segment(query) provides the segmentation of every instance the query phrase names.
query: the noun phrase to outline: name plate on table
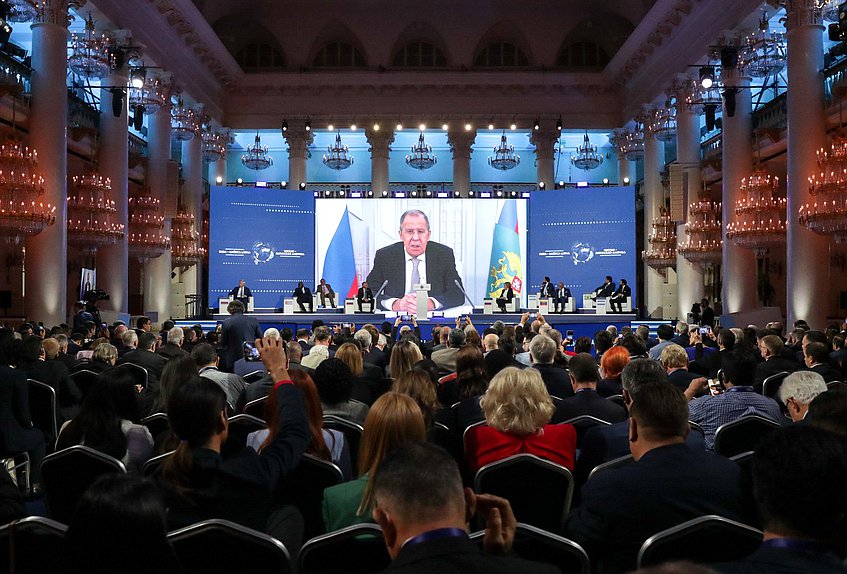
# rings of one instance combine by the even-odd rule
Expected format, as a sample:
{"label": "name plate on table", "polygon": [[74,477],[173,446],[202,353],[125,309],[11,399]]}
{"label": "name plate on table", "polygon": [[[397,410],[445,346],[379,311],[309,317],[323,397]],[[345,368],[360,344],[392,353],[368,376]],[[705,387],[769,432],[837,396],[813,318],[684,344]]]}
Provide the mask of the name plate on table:
{"label": "name plate on table", "polygon": [[593,292],[591,293],[583,293],[582,297],[583,303],[582,307],[585,309],[591,309],[595,307],[595,303],[592,297],[593,296]]}
{"label": "name plate on table", "polygon": [[549,313],[549,299],[546,298],[539,300],[538,311],[540,314],[545,315]]}
{"label": "name plate on table", "polygon": [[283,314],[294,314],[294,298],[285,298],[283,302]]}
{"label": "name plate on table", "polygon": [[486,298],[483,303],[483,315],[493,315],[494,311],[494,302],[491,298]]}
{"label": "name plate on table", "polygon": [[533,293],[528,295],[527,302],[527,308],[530,310],[539,310],[539,301],[544,299],[539,298],[538,294]]}
{"label": "name plate on table", "polygon": [[355,306],[355,299],[345,299],[344,304],[344,314],[355,314],[356,307]]}
{"label": "name plate on table", "polygon": [[607,299],[603,298],[597,298],[596,303],[595,314],[599,315],[603,315],[607,314]]}

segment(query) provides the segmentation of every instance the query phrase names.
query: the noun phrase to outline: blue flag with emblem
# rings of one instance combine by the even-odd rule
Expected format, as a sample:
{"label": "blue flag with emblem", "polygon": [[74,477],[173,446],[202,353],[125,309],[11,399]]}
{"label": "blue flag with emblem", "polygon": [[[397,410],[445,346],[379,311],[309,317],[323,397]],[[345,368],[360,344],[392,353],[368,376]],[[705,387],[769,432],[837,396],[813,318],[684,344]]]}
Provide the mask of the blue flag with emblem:
{"label": "blue flag with emblem", "polygon": [[520,295],[523,283],[522,270],[522,263],[520,251],[519,225],[517,215],[517,200],[505,200],[494,230],[490,261],[489,277],[486,297],[495,298],[501,293],[504,286],[510,283],[516,295]]}

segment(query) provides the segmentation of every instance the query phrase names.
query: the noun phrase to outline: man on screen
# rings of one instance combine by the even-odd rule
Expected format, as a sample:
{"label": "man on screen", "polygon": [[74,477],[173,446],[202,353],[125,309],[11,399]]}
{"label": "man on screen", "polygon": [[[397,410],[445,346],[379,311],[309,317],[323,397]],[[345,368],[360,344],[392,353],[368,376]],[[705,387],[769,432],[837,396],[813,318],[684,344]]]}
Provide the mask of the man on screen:
{"label": "man on screen", "polygon": [[373,312],[374,301],[373,300],[373,294],[366,280],[358,290],[357,295],[358,311],[363,312],[363,304],[368,307],[368,312]]}
{"label": "man on screen", "polygon": [[612,312],[617,313],[622,313],[622,305],[626,300],[626,298],[631,296],[631,289],[628,285],[626,279],[620,279],[620,283],[618,287],[609,299]]}
{"label": "man on screen", "polygon": [[421,211],[412,209],[403,213],[400,219],[399,234],[401,241],[376,251],[373,267],[366,280],[369,284],[380,288],[387,279],[387,284],[377,300],[377,306],[382,309],[408,313],[417,313],[417,299],[414,284],[427,283],[431,285],[427,305],[427,309],[432,310],[460,306],[465,299],[459,286],[461,281],[456,270],[454,253],[451,248],[430,240],[431,230],[427,215]]}
{"label": "man on screen", "polygon": [[611,296],[615,291],[615,287],[612,276],[605,276],[605,282],[601,286],[597,287],[594,291],[593,299],[602,298],[607,298]]}
{"label": "man on screen", "polygon": [[228,295],[234,299],[232,300],[237,300],[241,302],[246,310],[247,309],[249,300],[252,294],[249,288],[247,287],[244,279],[241,279],[238,285],[230,291]]}

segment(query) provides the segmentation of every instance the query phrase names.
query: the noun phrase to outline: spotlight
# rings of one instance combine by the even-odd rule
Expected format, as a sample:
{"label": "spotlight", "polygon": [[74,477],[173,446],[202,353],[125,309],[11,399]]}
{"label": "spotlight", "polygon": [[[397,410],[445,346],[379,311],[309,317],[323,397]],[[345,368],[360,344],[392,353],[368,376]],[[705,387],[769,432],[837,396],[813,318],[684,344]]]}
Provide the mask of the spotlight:
{"label": "spotlight", "polygon": [[317,198],[320,197],[320,192],[318,191],[313,191],[313,197]]}
{"label": "spotlight", "polygon": [[216,178],[216,182],[219,186],[223,181],[223,177],[219,176],[217,176]]}
{"label": "spotlight", "polygon": [[418,195],[418,194],[417,190],[415,190],[411,192],[411,196],[413,197],[417,197]]}
{"label": "spotlight", "polygon": [[379,131],[380,127],[378,123],[374,123],[373,127],[373,131]]}
{"label": "spotlight", "polygon": [[456,190],[454,190],[453,195],[454,198],[461,198],[461,192]]}
{"label": "spotlight", "polygon": [[428,197],[432,197],[432,191],[428,190],[427,190],[425,194],[427,198]]}
{"label": "spotlight", "polygon": [[401,131],[403,130],[403,126],[402,123],[398,122],[396,126],[396,131]]}
{"label": "spotlight", "polygon": [[539,181],[538,183],[538,187],[540,190],[544,190],[546,186],[546,183],[543,181]]}
{"label": "spotlight", "polygon": [[442,125],[442,129],[443,131],[447,131],[449,129],[449,125],[447,123],[443,123]]}
{"label": "spotlight", "polygon": [[536,118],[533,125],[533,129],[537,131],[538,130],[540,129],[540,123],[538,118]]}
{"label": "spotlight", "polygon": [[243,179],[239,177],[239,178],[236,179],[236,182],[239,186],[243,184]]}
{"label": "spotlight", "polygon": [[371,190],[370,189],[367,193],[367,197],[369,198],[373,198],[374,196],[374,192]]}
{"label": "spotlight", "polygon": [[143,88],[146,78],[146,68],[142,66],[138,67],[131,68],[130,73],[130,85],[134,88]]}
{"label": "spotlight", "polygon": [[299,185],[299,189],[301,190],[305,190],[306,188],[306,184],[305,182],[301,182]]}
{"label": "spotlight", "polygon": [[512,130],[516,130],[516,125],[514,122],[510,124],[510,129]]}
{"label": "spotlight", "polygon": [[343,190],[339,190],[338,192],[338,196],[340,197],[344,197],[345,195],[345,191]]}
{"label": "spotlight", "polygon": [[518,194],[517,191],[512,190],[509,195],[510,195],[511,198],[516,198]]}
{"label": "spotlight", "polygon": [[281,189],[287,189],[287,183],[286,181],[282,181],[280,184]]}
{"label": "spotlight", "polygon": [[714,104],[708,104],[704,106],[705,118],[705,122],[707,131],[712,131],[715,129],[716,113],[717,106]]}
{"label": "spotlight", "polygon": [[609,183],[609,179],[607,178],[603,178],[602,182],[604,185],[608,185]]}
{"label": "spotlight", "polygon": [[309,119],[306,119],[304,127],[305,127],[305,131],[307,131],[307,132],[311,130],[311,123]]}
{"label": "spotlight", "polygon": [[388,193],[390,193],[386,190],[383,190],[381,194],[383,198],[384,197],[388,197]]}
{"label": "spotlight", "polygon": [[110,89],[112,96],[112,109],[114,117],[121,117],[123,112],[125,91],[121,88],[114,87]]}
{"label": "spotlight", "polygon": [[629,185],[631,180],[630,179],[629,177],[624,177],[623,180],[624,185]]}
{"label": "spotlight", "polygon": [[330,122],[327,126],[328,131],[334,131],[334,125],[331,123]]}
{"label": "spotlight", "polygon": [[474,190],[470,190],[468,193],[469,197],[473,197],[475,196],[475,192]]}
{"label": "spotlight", "polygon": [[559,188],[564,188],[565,186],[565,182],[562,180],[560,180],[557,185],[558,185]]}
{"label": "spotlight", "polygon": [[465,131],[471,131],[472,129],[472,124],[470,123],[466,123],[465,126]]}
{"label": "spotlight", "polygon": [[287,120],[284,119],[282,123],[281,131],[284,133],[288,131],[288,124]]}
{"label": "spotlight", "polygon": [[496,195],[498,198],[503,197],[503,192],[502,190],[498,190],[496,193]]}
{"label": "spotlight", "polygon": [[557,121],[556,126],[557,130],[560,131],[562,130],[563,126],[562,118],[561,115],[560,115]]}
{"label": "spotlight", "polygon": [[714,67],[706,65],[708,66],[702,66],[699,70],[699,75],[701,86],[706,89],[711,88],[714,83],[715,77],[715,72]]}
{"label": "spotlight", "polygon": [[423,123],[422,122],[419,126],[419,130],[422,131],[424,131],[426,129],[426,125]]}
{"label": "spotlight", "polygon": [[[0,16],[0,45],[5,45],[8,41],[11,35],[13,30],[11,26],[6,19],[4,12],[4,16]],[[4,1],[4,10],[8,9]]]}
{"label": "spotlight", "polygon": [[354,131],[357,129],[357,125],[354,123],[352,123],[349,130]]}
{"label": "spotlight", "polygon": [[491,130],[495,129],[494,128],[494,124],[493,123],[489,123],[488,125],[488,129]]}

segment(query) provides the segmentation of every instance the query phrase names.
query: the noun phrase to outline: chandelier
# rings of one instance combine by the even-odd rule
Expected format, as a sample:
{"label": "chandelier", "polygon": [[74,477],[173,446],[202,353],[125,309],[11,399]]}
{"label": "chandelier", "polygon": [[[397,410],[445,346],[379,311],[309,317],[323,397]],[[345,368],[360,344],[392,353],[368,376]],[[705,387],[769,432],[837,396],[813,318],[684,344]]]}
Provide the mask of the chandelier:
{"label": "chandelier", "polygon": [[716,112],[721,109],[722,103],[722,98],[719,85],[717,81],[709,88],[703,88],[699,81],[693,79],[689,81],[689,87],[686,94],[685,101],[687,106],[694,112],[699,114],[705,113],[710,106]]}
{"label": "chandelier", "polygon": [[166,99],[164,93],[163,86],[158,78],[152,77],[148,74],[143,85],[139,88],[133,87],[129,87],[129,93],[128,104],[131,109],[141,110],[146,115],[150,115],[160,111],[165,104]]}
{"label": "chandelier", "polygon": [[246,153],[242,155],[241,160],[242,164],[249,169],[258,171],[263,170],[273,165],[273,158],[269,155],[267,146],[262,146],[259,134],[257,131],[253,146],[248,145]]}
{"label": "chandelier", "polygon": [[172,220],[171,243],[172,264],[176,266],[187,267],[195,264],[202,260],[206,251],[200,246],[198,233],[195,228],[195,219],[194,215],[186,211],[184,207],[180,206],[175,216]]}
{"label": "chandelier", "polygon": [[745,38],[739,54],[739,67],[746,70],[751,77],[760,78],[766,78],[780,72],[785,68],[787,60],[786,51],[786,39],[783,33],[769,32],[769,23],[766,15],[764,12],[759,22],[759,30],[749,35]]}
{"label": "chandelier", "polygon": [[113,245],[124,236],[124,224],[113,223],[112,217],[116,212],[115,202],[110,199],[111,189],[111,181],[94,172],[80,176],[74,176],[72,188],[67,200],[67,243],[79,247],[88,255],[94,256],[98,248]]}
{"label": "chandelier", "polygon": [[6,20],[12,22],[25,22],[33,20],[37,14],[38,8],[37,2],[34,0],[6,0],[5,3],[8,11],[6,15]]}
{"label": "chandelier", "polygon": [[334,145],[328,147],[328,152],[324,154],[322,160],[325,165],[331,169],[336,170],[343,170],[348,168],[353,164],[354,159],[349,153],[348,146],[341,144],[341,139],[340,132],[337,132]]}
{"label": "chandelier", "polygon": [[171,240],[164,232],[164,217],[160,215],[160,201],[152,197],[149,189],[142,189],[139,195],[130,197],[128,202],[129,210],[129,224],[128,247],[129,254],[137,258],[142,264],[161,255],[171,247]]}
{"label": "chandelier", "polygon": [[677,245],[677,252],[683,255],[685,259],[694,263],[703,264],[717,263],[721,262],[723,245],[721,223],[722,207],[721,203],[712,201],[707,190],[703,190],[700,194],[697,201],[688,205],[688,221],[685,226],[685,232],[688,237],[687,243]]}
{"label": "chandelier", "polygon": [[493,155],[488,157],[488,164],[495,169],[502,171],[508,171],[520,164],[520,156],[514,152],[514,146],[508,144],[507,138],[504,131],[501,137],[500,144],[493,149]]}
{"label": "chandelier", "polygon": [[651,222],[652,230],[648,238],[649,248],[642,252],[642,259],[644,263],[660,272],[664,273],[666,269],[676,267],[676,230],[674,221],[671,219],[669,210],[665,208],[660,208],[660,215]]}
{"label": "chandelier", "polygon": [[826,0],[820,8],[823,19],[830,22],[839,22],[839,8],[844,0]]}
{"label": "chandelier", "polygon": [[23,145],[19,140],[10,137],[0,148],[0,235],[4,236],[9,243],[18,244],[24,237],[38,234],[55,221],[55,207],[43,201],[43,178],[37,174],[37,152]]}
{"label": "chandelier", "polygon": [[197,115],[195,111],[189,107],[185,106],[181,97],[177,103],[171,110],[171,124],[172,136],[178,141],[189,141],[193,139],[197,130]]}
{"label": "chandelier", "polygon": [[592,170],[598,167],[603,163],[604,159],[603,155],[599,153],[597,145],[591,143],[589,138],[587,130],[584,136],[583,144],[577,148],[576,154],[571,156],[570,160],[572,165],[579,169],[587,171]]}
{"label": "chandelier", "polygon": [[228,134],[220,132],[216,132],[211,130],[202,131],[202,150],[203,158],[210,162],[216,162],[226,156],[227,150]]}
{"label": "chandelier", "polygon": [[739,190],[741,196],[735,206],[736,221],[728,223],[726,227],[726,237],[734,242],[738,246],[755,250],[758,258],[763,256],[769,248],[785,244],[786,240],[786,198],[779,196],[779,185],[778,178],[770,176],[762,166],[757,166],[751,176],[743,179]]}
{"label": "chandelier", "polygon": [[659,107],[654,110],[652,114],[649,130],[657,140],[664,142],[671,142],[675,140],[677,127],[676,114],[676,99],[669,97],[666,101],[664,107]]}
{"label": "chandelier", "polygon": [[819,234],[833,235],[838,244],[847,242],[847,140],[837,136],[828,153],[823,149],[817,151],[818,172],[809,177],[809,193],[815,198],[814,202],[801,206],[799,212],[799,223]]}
{"label": "chandelier", "polygon": [[105,35],[96,36],[94,21],[90,13],[85,21],[85,28],[83,33],[73,33],[71,40],[71,54],[68,58],[68,68],[75,74],[88,78],[102,78],[108,75],[110,71],[110,39]]}
{"label": "chandelier", "polygon": [[618,145],[619,151],[627,161],[636,161],[644,157],[644,134],[642,129],[638,125],[634,131],[625,130],[621,133]]}
{"label": "chandelier", "polygon": [[437,163],[437,158],[433,152],[431,146],[425,143],[423,132],[420,132],[418,143],[411,148],[411,153],[406,155],[405,160],[406,164],[415,169],[424,170],[431,168]]}

